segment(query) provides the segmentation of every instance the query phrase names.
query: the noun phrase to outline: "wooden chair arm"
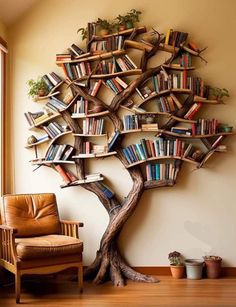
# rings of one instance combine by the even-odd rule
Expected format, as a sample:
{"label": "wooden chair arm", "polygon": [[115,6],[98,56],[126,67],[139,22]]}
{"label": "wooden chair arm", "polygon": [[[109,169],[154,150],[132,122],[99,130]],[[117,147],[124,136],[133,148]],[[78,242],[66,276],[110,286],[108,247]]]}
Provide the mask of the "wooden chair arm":
{"label": "wooden chair arm", "polygon": [[75,238],[79,238],[79,227],[83,227],[83,223],[75,221],[61,220],[60,222],[61,230],[61,234],[63,235],[70,236]]}
{"label": "wooden chair arm", "polygon": [[60,223],[67,224],[75,224],[79,226],[79,227],[83,227],[84,225],[84,223],[76,221],[66,220],[60,220]]}
{"label": "wooden chair arm", "polygon": [[0,229],[8,231],[11,231],[13,233],[17,233],[17,229],[9,226],[4,225],[0,225]]}
{"label": "wooden chair arm", "polygon": [[17,233],[17,231],[15,228],[4,225],[0,225],[0,259],[1,259],[13,265],[17,262],[17,256],[15,242],[15,233]]}

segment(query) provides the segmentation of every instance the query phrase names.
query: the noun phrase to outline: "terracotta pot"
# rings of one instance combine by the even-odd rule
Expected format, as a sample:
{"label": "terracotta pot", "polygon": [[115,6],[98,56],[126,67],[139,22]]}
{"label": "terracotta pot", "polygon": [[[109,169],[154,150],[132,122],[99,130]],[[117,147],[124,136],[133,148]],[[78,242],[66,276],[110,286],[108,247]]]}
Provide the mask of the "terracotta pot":
{"label": "terracotta pot", "polygon": [[101,29],[100,31],[100,35],[103,36],[107,35],[109,32],[107,29]]}
{"label": "terracotta pot", "polygon": [[172,275],[173,278],[178,279],[184,278],[185,274],[185,266],[177,266],[171,265],[170,268]]}
{"label": "terracotta pot", "polygon": [[42,97],[45,96],[46,96],[46,91],[44,89],[40,89],[39,91],[38,89],[38,96]]}
{"label": "terracotta pot", "polygon": [[207,277],[207,278],[214,279],[219,278],[221,274],[221,267],[222,259],[213,259],[209,260],[205,260],[206,269]]}
{"label": "terracotta pot", "polygon": [[119,25],[119,31],[123,31],[127,28],[126,27],[125,25]]}

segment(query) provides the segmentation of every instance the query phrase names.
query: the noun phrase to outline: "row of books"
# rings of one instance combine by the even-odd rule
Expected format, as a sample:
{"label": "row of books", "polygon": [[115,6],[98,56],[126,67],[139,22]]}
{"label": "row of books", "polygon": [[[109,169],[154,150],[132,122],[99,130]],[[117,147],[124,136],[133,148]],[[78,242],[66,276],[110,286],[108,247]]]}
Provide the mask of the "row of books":
{"label": "row of books", "polygon": [[175,46],[176,47],[180,47],[180,45],[184,43],[187,39],[188,35],[188,33],[177,31],[173,31],[173,29],[169,29],[166,34],[164,43],[167,45]]}
{"label": "row of books", "polygon": [[89,62],[81,62],[79,63],[74,64],[70,63],[62,63],[61,66],[67,78],[74,80],[80,78],[84,76],[87,76],[91,74],[91,66]]}
{"label": "row of books", "polygon": [[166,75],[162,70],[158,75],[152,77],[154,88],[157,93],[165,90],[178,89],[190,89],[196,95],[203,97],[207,97],[208,96],[209,88],[204,85],[204,81],[200,78],[191,76],[187,76],[187,70],[185,70],[178,73]]}
{"label": "row of books", "polygon": [[101,145],[93,144],[92,142],[88,141],[87,141],[83,143],[82,148],[82,154],[86,155],[85,156],[89,154],[98,154],[107,152],[107,145]]}
{"label": "row of books", "polygon": [[62,161],[68,160],[68,159],[71,155],[74,149],[74,147],[70,145],[66,144],[60,144],[62,145],[54,144],[50,146],[46,154],[45,159],[47,161],[54,161],[64,160]]}
{"label": "row of books", "polygon": [[[51,109],[56,112],[60,112],[64,110],[68,107],[68,104],[57,98],[53,96],[52,97],[51,96],[46,104],[46,106],[50,108]],[[71,101],[73,98],[73,96],[70,97],[72,98]],[[70,102],[69,100],[68,103]]]}
{"label": "row of books", "polygon": [[130,130],[138,129],[139,124],[138,123],[138,115],[125,115],[123,118],[123,123],[124,129],[125,131]]}
{"label": "row of books", "polygon": [[157,100],[157,105],[160,112],[163,112],[172,113],[181,108],[182,106],[181,102],[180,102],[174,94],[170,94],[170,95],[159,97]]}
{"label": "row of books", "polygon": [[30,126],[34,126],[37,125],[42,122],[45,121],[50,118],[53,114],[52,110],[50,110],[47,108],[46,107],[44,111],[33,112],[35,113],[29,112],[25,112],[24,115],[25,116],[27,121]]}
{"label": "row of books", "polygon": [[116,36],[111,36],[98,41],[93,41],[90,46],[90,52],[93,53],[109,52],[111,51],[123,49],[124,41],[124,36],[120,35]]}
{"label": "row of books", "polygon": [[138,68],[136,64],[131,59],[126,53],[124,56],[119,57],[115,58],[114,56],[111,60],[105,60],[101,61],[97,67],[96,72],[96,74],[109,74],[121,71],[126,71],[136,69]]}
{"label": "row of books", "polygon": [[170,139],[159,137],[154,140],[141,139],[139,144],[132,144],[127,147],[122,149],[123,152],[128,163],[131,164],[140,161],[145,160],[149,158],[169,156],[174,156],[189,159],[187,158],[193,159],[192,154],[197,151],[199,152],[199,149],[195,148],[192,144],[185,143],[184,141],[177,139]]}
{"label": "row of books", "polygon": [[88,135],[99,135],[103,134],[104,122],[104,118],[99,119],[95,119],[94,117],[90,118],[87,118],[83,120],[83,127],[82,125],[83,134]]}
{"label": "row of books", "polygon": [[155,164],[147,164],[145,169],[146,171],[146,175],[147,181],[151,181],[156,180],[156,181],[161,180],[171,180],[175,181],[179,170],[178,166],[177,168],[174,163],[157,163]]}
{"label": "row of books", "polygon": [[179,57],[178,62],[180,63],[173,63],[172,62],[171,67],[175,68],[179,68],[183,67],[185,68],[192,67],[192,59],[191,55],[187,52],[186,53],[182,53]]}
{"label": "row of books", "polygon": [[65,132],[64,126],[63,128],[59,123],[58,123],[54,121],[48,124],[49,125],[44,125],[43,128],[52,139],[64,132]]}
{"label": "row of books", "polygon": [[50,91],[57,85],[61,82],[62,82],[62,80],[56,73],[52,72],[47,74],[46,74],[42,76],[42,78],[47,86],[48,90],[49,91]]}
{"label": "row of books", "polygon": [[104,83],[104,85],[110,89],[116,94],[118,94],[124,90],[124,89],[128,87],[128,84],[120,78],[119,77],[115,77],[117,78],[107,79]]}
{"label": "row of books", "polygon": [[199,119],[198,118],[197,123],[192,124],[192,134],[195,135],[196,135],[215,134],[219,132],[219,123],[217,119]]}
{"label": "row of books", "polygon": [[72,115],[77,116],[82,115],[80,116],[84,116],[88,114],[88,100],[85,100],[81,95],[80,98],[75,102],[73,107],[73,111]]}

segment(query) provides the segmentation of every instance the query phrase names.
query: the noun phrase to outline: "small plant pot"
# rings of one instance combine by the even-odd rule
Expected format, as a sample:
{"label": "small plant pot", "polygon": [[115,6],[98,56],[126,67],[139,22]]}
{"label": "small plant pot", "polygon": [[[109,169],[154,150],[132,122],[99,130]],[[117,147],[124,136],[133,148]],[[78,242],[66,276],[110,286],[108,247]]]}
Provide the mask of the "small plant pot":
{"label": "small plant pot", "polygon": [[185,274],[185,266],[181,265],[183,266],[179,266],[171,265],[170,268],[172,275],[173,278],[178,279],[184,278]]}
{"label": "small plant pot", "polygon": [[107,35],[109,32],[107,29],[101,29],[100,31],[100,35],[103,36]]}
{"label": "small plant pot", "polygon": [[200,259],[187,259],[185,260],[186,270],[187,278],[190,279],[201,279],[202,277],[202,271],[204,263],[204,261]]}
{"label": "small plant pot", "polygon": [[47,96],[45,95],[47,94],[46,91],[43,89],[38,90],[38,93],[37,93],[39,97]]}
{"label": "small plant pot", "polygon": [[119,29],[118,27],[119,31],[124,31],[126,28],[126,26],[124,25],[119,25]]}
{"label": "small plant pot", "polygon": [[210,260],[205,260],[206,270],[207,278],[214,279],[216,279],[220,277],[221,273],[221,267],[222,259],[208,259]]}

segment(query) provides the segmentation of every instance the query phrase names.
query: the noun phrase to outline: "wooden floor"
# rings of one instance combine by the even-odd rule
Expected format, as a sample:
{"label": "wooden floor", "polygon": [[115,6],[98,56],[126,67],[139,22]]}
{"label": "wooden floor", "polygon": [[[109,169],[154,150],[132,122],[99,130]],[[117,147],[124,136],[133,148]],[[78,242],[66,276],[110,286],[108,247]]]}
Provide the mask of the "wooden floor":
{"label": "wooden floor", "polygon": [[[159,276],[160,283],[156,284],[151,284],[128,282],[127,286],[122,288],[115,288],[109,283],[97,286],[92,283],[85,282],[83,295],[78,293],[76,282],[71,281],[68,277],[58,275],[55,279],[51,276],[44,278],[28,278],[23,281],[21,302],[26,306],[53,306],[57,307],[66,306],[97,306],[101,307],[116,306],[132,307],[141,306],[199,306],[236,306],[236,278],[227,278],[215,280],[206,279],[198,280],[187,280],[189,279],[176,280],[169,276]],[[0,306],[5,307],[16,306],[14,295],[14,286],[11,282],[11,284],[0,286]]]}

